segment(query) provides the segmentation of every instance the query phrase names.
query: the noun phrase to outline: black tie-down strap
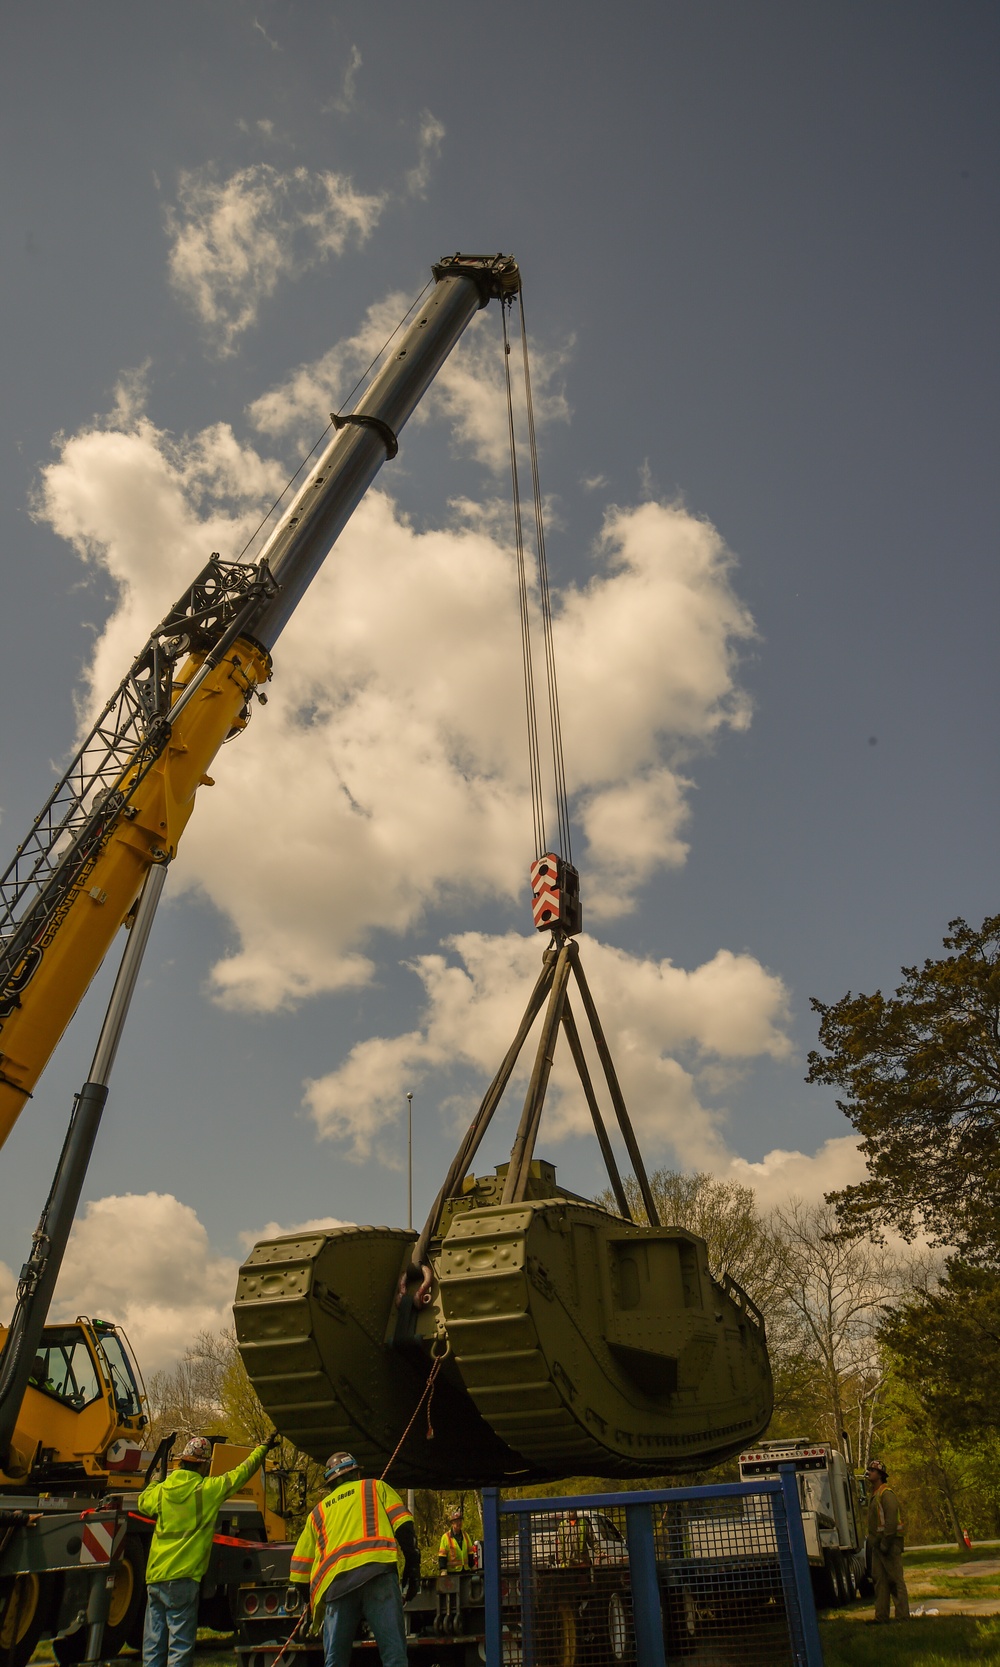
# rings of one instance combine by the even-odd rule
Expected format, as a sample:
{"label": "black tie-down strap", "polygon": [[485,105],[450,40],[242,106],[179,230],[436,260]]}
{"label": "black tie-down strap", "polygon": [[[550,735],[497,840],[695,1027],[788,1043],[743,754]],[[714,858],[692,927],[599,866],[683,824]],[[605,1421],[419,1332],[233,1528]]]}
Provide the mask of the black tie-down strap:
{"label": "black tie-down strap", "polygon": [[398,441],[396,435],[387,423],[374,416],[361,414],[340,415],[331,413],[331,420],[335,428],[339,430],[351,424],[372,429],[379,434],[385,444],[388,460],[392,460],[398,454]]}

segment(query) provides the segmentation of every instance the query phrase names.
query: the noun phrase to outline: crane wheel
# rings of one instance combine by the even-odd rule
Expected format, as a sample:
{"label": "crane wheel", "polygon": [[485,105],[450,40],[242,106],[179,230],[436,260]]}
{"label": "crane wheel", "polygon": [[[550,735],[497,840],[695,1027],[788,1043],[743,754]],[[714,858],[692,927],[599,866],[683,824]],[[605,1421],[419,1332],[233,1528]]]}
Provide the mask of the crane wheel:
{"label": "crane wheel", "polygon": [[555,1661],[557,1667],[576,1667],[578,1655],[578,1624],[576,1606],[571,1602],[561,1602],[556,1615],[557,1628]]}
{"label": "crane wheel", "polygon": [[0,1610],[0,1667],[27,1667],[49,1615],[52,1576],[35,1573],[22,1573],[15,1577]]}
{"label": "crane wheel", "polygon": [[145,1612],[145,1582],[146,1550],[142,1540],[135,1534],[126,1534],[111,1596],[102,1654],[108,1657],[116,1655],[132,1639],[138,1627],[141,1649],[141,1633]]}
{"label": "crane wheel", "polygon": [[[136,1534],[126,1534],[120,1562],[116,1566],[102,1648],[102,1660],[108,1660],[118,1655],[124,1646],[136,1640],[135,1647],[141,1649],[142,1633],[145,1609],[145,1549],[142,1541]],[[59,1667],[74,1667],[84,1659],[88,1628],[84,1624],[74,1632],[53,1641],[53,1648]]]}

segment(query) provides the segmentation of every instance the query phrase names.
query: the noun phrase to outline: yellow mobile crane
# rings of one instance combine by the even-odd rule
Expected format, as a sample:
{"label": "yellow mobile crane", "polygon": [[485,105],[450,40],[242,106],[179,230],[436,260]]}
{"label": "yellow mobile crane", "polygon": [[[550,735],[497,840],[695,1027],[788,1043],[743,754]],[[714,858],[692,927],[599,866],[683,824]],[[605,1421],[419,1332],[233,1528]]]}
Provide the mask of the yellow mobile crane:
{"label": "yellow mobile crane", "polygon": [[[114,1469],[116,1443],[135,1443],[146,1421],[136,1372],[116,1328],[82,1320],[75,1327],[45,1328],[46,1317],[107,1097],[108,1081],[166,872],[219,746],[247,725],[252,700],[264,701],[274,643],[381,465],[397,453],[399,432],[476,312],[495,298],[507,303],[520,289],[520,273],[512,257],[454,255],[433,267],[434,284],[353,411],[332,416],[332,437],[252,565],[214,555],[153,633],[100,715],[0,879],[0,1146],[21,1114],[63,1032],[123,924],[129,933],[90,1073],[78,1094],[50,1193],[19,1278],[14,1315],[0,1342],[0,1667],[24,1667],[41,1632],[83,1637],[76,1659],[96,1658],[121,1556],[121,1474]],[[50,1368],[61,1350],[66,1369],[58,1384]],[[105,1552],[92,1562],[95,1536]]]}

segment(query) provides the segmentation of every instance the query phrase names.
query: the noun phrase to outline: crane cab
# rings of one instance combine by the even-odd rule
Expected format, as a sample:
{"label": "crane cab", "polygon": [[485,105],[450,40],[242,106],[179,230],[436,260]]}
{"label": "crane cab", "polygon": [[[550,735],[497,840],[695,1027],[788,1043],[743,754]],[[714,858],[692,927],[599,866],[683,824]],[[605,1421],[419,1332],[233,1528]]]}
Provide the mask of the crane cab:
{"label": "crane cab", "polygon": [[[7,1472],[0,1471],[0,1488],[20,1490],[27,1484],[90,1492],[103,1490],[112,1472],[129,1470],[133,1453],[137,1471],[143,1458],[142,1439],[148,1420],[138,1372],[122,1332],[113,1323],[81,1316],[71,1323],[44,1327],[12,1440]],[[7,1334],[0,1327],[0,1346]]]}

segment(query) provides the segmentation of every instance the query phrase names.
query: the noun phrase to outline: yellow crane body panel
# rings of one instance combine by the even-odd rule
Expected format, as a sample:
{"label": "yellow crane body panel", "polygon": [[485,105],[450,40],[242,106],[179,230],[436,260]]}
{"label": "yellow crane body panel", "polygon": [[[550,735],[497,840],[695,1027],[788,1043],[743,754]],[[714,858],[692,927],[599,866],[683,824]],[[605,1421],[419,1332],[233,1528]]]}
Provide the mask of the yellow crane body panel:
{"label": "yellow crane body panel", "polygon": [[[135,768],[126,768],[119,787],[128,795],[58,908],[49,917],[38,940],[30,946],[5,993],[0,1012],[0,1146],[4,1143],[115,937],[135,903],[151,865],[173,858],[207,768],[230,732],[245,726],[244,708],[258,685],[270,676],[270,660],[265,649],[242,637],[205,679],[177,719],[165,748],[130,794]],[[177,699],[200,668],[205,655],[192,653],[181,668],[175,688]]]}

